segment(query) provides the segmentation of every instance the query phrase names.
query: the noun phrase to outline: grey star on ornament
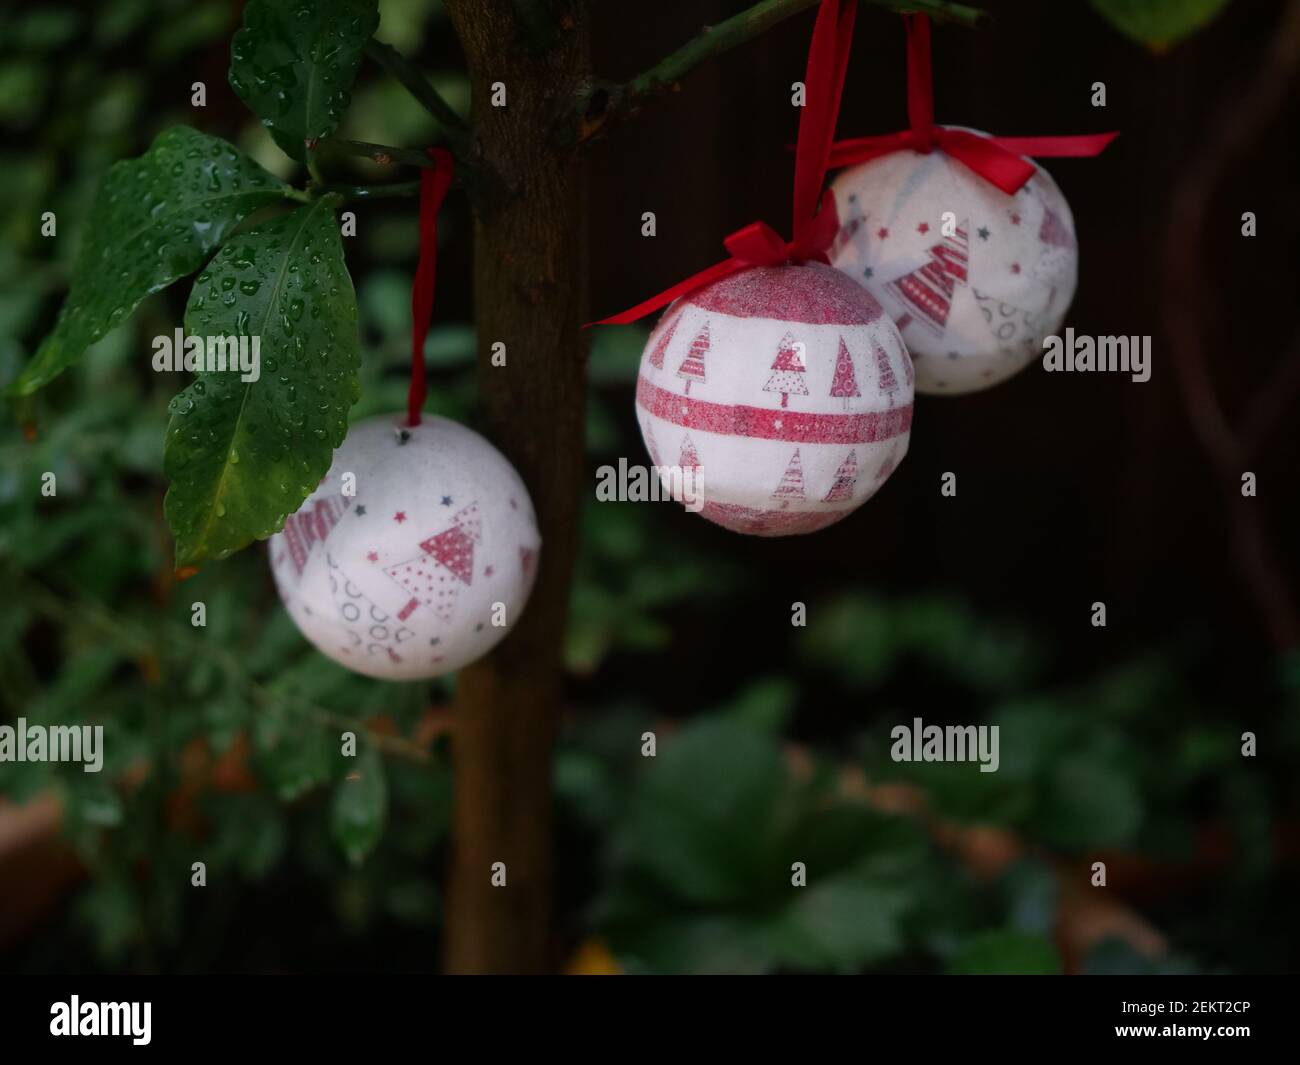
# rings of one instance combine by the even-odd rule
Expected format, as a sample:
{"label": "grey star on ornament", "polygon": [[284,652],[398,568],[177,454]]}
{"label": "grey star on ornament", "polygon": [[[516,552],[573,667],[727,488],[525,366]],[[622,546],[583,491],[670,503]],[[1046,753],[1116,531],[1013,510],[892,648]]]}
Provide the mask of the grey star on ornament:
{"label": "grey star on ornament", "polygon": [[363,516],[366,512],[366,508],[362,505],[356,506],[354,511],[357,516]]}
{"label": "grey star on ornament", "polygon": [[863,276],[868,279],[872,278],[874,273],[873,268],[868,267],[863,271]]}
{"label": "grey star on ornament", "polygon": [[443,496],[441,500],[443,506],[450,506],[452,503],[452,497],[448,496]]}
{"label": "grey star on ornament", "polygon": [[977,231],[979,237],[983,240],[987,240],[989,236],[990,232],[987,227],[980,227]]}
{"label": "grey star on ornament", "polygon": [[950,351],[947,353],[947,357],[952,360],[955,360],[959,358],[959,353],[955,351]]}

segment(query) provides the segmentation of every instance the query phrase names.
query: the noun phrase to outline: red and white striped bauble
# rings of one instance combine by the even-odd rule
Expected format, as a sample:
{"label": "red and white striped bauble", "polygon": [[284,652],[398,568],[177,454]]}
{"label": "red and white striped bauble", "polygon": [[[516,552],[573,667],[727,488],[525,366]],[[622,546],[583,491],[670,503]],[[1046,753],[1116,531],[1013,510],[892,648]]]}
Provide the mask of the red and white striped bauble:
{"label": "red and white striped bauble", "polygon": [[961,394],[987,388],[1009,378],[1042,354],[1042,339],[1059,331],[1077,283],[1077,247],[1071,211],[1057,185],[1041,166],[1019,192],[1010,196],[937,148],[928,155],[902,149],[844,171],[832,184],[842,227],[830,254],[833,265],[864,286],[896,321],[915,363],[916,391],[925,394]]}
{"label": "red and white striped bauble", "polygon": [[655,466],[694,471],[703,501],[702,516],[732,531],[768,536],[814,532],[840,520],[870,498],[907,453],[914,395],[911,363],[897,329],[866,290],[827,265],[812,263],[748,268],[702,288],[671,304],[651,334],[641,360],[636,396],[637,416],[646,445]]}

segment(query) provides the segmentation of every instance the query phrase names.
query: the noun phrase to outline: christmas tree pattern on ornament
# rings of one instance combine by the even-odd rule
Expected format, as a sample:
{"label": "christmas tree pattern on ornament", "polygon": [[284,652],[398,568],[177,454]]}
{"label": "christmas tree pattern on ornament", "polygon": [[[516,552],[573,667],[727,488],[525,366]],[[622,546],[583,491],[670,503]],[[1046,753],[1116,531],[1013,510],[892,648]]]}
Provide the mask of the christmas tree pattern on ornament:
{"label": "christmas tree pattern on ornament", "polygon": [[688,433],[683,436],[678,463],[679,469],[697,471],[701,465],[695,446]]}
{"label": "christmas tree pattern on ornament", "polygon": [[331,590],[340,616],[346,625],[351,644],[339,649],[349,655],[362,648],[368,656],[385,655],[393,662],[402,662],[401,656],[397,652],[397,645],[415,635],[410,629],[397,623],[406,619],[407,614],[401,614],[396,620],[361,592],[331,555],[326,555],[326,561],[330,569]]}
{"label": "christmas tree pattern on ornament", "polygon": [[674,313],[666,323],[655,345],[650,358],[650,366],[660,370],[664,369],[664,360],[667,348],[671,341],[682,313],[681,308]]}
{"label": "christmas tree pattern on ornament", "polygon": [[891,408],[894,402],[893,395],[900,387],[896,376],[892,369],[888,354],[880,344],[876,342],[874,349],[878,374],[878,392],[888,397]]}
{"label": "christmas tree pattern on ornament", "polygon": [[981,312],[993,335],[999,343],[1001,352],[1009,357],[1019,357],[1037,350],[1039,339],[1035,316],[1021,308],[1001,301],[976,290],[972,290]]}
{"label": "christmas tree pattern on ornament", "polygon": [[1074,267],[1075,257],[1075,241],[1059,215],[1044,203],[1044,216],[1037,236],[1044,246],[1033,268],[1033,276],[1048,288],[1048,296],[1042,312],[1047,313],[1056,301],[1058,289],[1066,285]]}
{"label": "christmas tree pattern on ornament", "polygon": [[323,545],[333,528],[349,509],[353,502],[339,494],[317,500],[313,505],[304,505],[300,511],[287,517],[283,528],[285,545],[297,576],[301,577],[304,568],[313,549],[319,545]]}
{"label": "christmas tree pattern on ornament", "polygon": [[833,398],[842,398],[845,412],[849,410],[849,399],[861,397],[851,357],[844,339],[840,337],[833,379],[829,395]]}
{"label": "christmas tree pattern on ornament", "polygon": [[778,351],[770,370],[774,371],[764,386],[763,391],[781,393],[781,407],[787,407],[789,395],[809,395],[808,388],[804,381],[806,369],[803,343],[795,341],[792,333],[786,332],[779,343]]}
{"label": "christmas tree pattern on ornament", "polygon": [[451,527],[419,543],[424,554],[385,568],[384,572],[412,596],[400,616],[405,617],[421,603],[429,606],[441,621],[450,621],[454,615],[460,584],[471,586],[473,579],[474,544],[481,541],[481,518],[476,504],[472,504],[456,514]]}
{"label": "christmas tree pattern on ornament", "polygon": [[837,470],[831,487],[823,498],[823,502],[829,503],[848,502],[852,497],[858,474],[858,469],[856,451],[850,451]]}
{"label": "christmas tree pattern on ornament", "polygon": [[703,383],[706,378],[704,358],[710,347],[709,326],[707,322],[693,341],[687,354],[678,368],[676,375],[686,381],[685,390],[686,395],[690,395],[690,387],[693,379]]}
{"label": "christmas tree pattern on ornament", "polygon": [[953,236],[947,236],[929,249],[929,261],[921,267],[886,283],[885,289],[909,309],[914,316],[911,320],[940,336],[944,334],[956,284],[966,285],[967,279],[968,252],[967,221],[963,221],[956,229]]}
{"label": "christmas tree pattern on ornament", "polygon": [[781,509],[787,509],[791,502],[799,502],[805,499],[803,475],[800,451],[796,449],[777,487],[772,496],[773,500],[780,502]]}

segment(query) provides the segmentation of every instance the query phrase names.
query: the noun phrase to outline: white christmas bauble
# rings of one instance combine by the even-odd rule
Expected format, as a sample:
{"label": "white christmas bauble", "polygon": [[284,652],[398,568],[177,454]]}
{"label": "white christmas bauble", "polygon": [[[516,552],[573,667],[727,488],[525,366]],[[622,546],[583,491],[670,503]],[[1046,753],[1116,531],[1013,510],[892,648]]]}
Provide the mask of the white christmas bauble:
{"label": "white christmas bauble", "polygon": [[1071,212],[1054,180],[1041,167],[1015,195],[1009,195],[938,149],[926,154],[900,150],[844,171],[832,184],[842,227],[831,252],[831,263],[867,288],[897,323],[914,361],[917,391],[926,394],[959,394],[986,388],[1009,378],[1043,353],[1042,339],[1059,331],[1074,293],[1077,276],[1077,246]]}
{"label": "white christmas bauble", "polygon": [[359,673],[392,681],[428,678],[454,671],[484,655],[507,634],[525,607],[536,574],[540,537],[528,491],[510,463],[480,435],[454,421],[426,415],[420,425],[411,427],[397,414],[375,417],[353,425],[319,486],[269,543],[271,565],[281,600],[301,632],[325,655]]}
{"label": "white christmas bauble", "polygon": [[813,532],[840,520],[870,498],[907,453],[912,413],[912,365],[897,329],[865,290],[828,265],[810,263],[750,268],[724,278],[673,303],[651,333],[641,361],[636,394],[637,415],[646,447],[666,486],[671,472],[693,475],[705,518],[737,532],[771,536]]}

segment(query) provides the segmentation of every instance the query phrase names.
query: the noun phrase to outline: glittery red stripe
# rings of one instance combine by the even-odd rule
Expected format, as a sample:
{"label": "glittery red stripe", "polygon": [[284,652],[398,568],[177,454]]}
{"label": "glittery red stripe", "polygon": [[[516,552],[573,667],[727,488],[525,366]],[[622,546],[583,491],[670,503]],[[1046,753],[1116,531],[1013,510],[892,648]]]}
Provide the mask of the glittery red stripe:
{"label": "glittery red stripe", "polygon": [[743,405],[727,406],[669,392],[640,376],[637,387],[637,404],[653,416],[683,427],[721,434],[799,443],[858,444],[890,440],[909,432],[912,418],[912,405],[876,412],[806,414],[785,409],[759,408]]}

